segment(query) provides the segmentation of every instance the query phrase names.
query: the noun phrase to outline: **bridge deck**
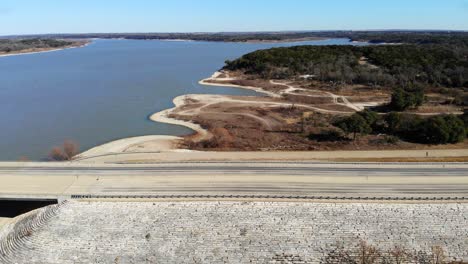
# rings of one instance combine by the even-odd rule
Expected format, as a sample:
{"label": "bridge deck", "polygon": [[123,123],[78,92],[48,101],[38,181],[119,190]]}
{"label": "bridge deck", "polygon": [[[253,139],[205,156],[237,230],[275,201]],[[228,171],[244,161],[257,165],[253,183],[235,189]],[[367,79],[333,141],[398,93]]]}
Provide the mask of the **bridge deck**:
{"label": "bridge deck", "polygon": [[111,165],[87,166],[72,164],[55,166],[48,164],[39,166],[35,164],[20,167],[8,166],[0,166],[0,198],[66,198],[75,195],[116,196],[122,195],[133,196],[152,196],[171,195],[200,196],[240,195],[247,196],[303,196],[347,198],[351,197],[370,198],[374,197],[437,198],[443,197],[468,198],[468,164],[334,164],[298,162],[282,163],[269,162],[257,163],[248,163],[206,162],[204,163],[163,163],[151,165]]}

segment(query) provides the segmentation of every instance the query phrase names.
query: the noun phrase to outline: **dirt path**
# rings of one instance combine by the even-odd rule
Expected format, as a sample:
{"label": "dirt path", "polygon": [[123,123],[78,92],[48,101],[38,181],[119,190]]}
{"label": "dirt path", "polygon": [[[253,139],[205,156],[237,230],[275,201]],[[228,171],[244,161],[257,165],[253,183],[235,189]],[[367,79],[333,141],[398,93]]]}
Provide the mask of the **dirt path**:
{"label": "dirt path", "polygon": [[[196,100],[198,104],[203,104],[202,106],[185,110],[177,111],[177,114],[182,115],[194,115],[202,113],[205,113],[204,109],[214,105],[226,103],[231,103],[235,104],[251,106],[262,107],[268,108],[269,107],[291,107],[291,106],[304,108],[324,113],[347,114],[352,113],[350,112],[336,111],[332,110],[328,110],[304,104],[281,102],[270,101],[265,99],[245,100],[233,98],[229,96],[217,95],[204,95],[199,94],[195,95],[185,95],[181,97],[181,99],[190,100]],[[232,114],[238,114],[242,115],[244,113],[236,112]]]}
{"label": "dirt path", "polygon": [[[380,104],[380,102],[369,102],[357,104],[352,103],[344,96],[337,95],[332,93],[318,90],[306,89],[298,87],[291,86],[291,85],[286,83],[270,80],[270,83],[276,85],[281,85],[287,87],[287,88],[279,93],[283,94],[287,94],[304,96],[311,97],[331,97],[334,104],[344,106],[349,108],[355,111],[360,111],[364,110],[366,105],[370,105],[372,106]],[[320,94],[320,93],[325,95],[315,95],[303,94],[295,93],[295,91],[299,91],[312,92]],[[341,104],[340,99],[342,102]]]}

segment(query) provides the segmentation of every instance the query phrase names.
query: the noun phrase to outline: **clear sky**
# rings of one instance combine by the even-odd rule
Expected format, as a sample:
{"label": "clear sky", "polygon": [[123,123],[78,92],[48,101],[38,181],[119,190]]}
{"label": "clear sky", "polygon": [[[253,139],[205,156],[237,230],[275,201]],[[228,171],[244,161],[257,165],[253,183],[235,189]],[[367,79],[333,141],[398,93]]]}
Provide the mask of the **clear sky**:
{"label": "clear sky", "polygon": [[270,31],[293,30],[384,29],[441,29],[468,30],[468,0],[1,0],[0,11],[0,35],[19,34],[60,33],[121,32],[208,32],[231,31]]}

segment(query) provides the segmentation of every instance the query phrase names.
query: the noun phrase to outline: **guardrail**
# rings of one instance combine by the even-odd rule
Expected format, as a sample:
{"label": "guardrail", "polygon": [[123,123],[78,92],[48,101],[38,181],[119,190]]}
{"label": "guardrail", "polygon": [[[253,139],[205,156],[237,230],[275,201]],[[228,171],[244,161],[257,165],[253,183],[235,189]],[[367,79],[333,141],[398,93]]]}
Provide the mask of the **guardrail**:
{"label": "guardrail", "polygon": [[368,201],[464,201],[468,200],[468,197],[416,197],[390,197],[354,196],[312,196],[290,195],[71,195],[70,199],[268,199],[301,200],[346,200],[351,201],[355,200]]}

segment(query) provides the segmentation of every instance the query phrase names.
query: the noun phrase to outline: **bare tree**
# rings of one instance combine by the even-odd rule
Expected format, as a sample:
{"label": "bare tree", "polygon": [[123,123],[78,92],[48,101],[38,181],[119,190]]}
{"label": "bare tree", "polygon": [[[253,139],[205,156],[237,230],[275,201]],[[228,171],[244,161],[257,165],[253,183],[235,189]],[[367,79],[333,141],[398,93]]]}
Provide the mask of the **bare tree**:
{"label": "bare tree", "polygon": [[67,160],[67,158],[65,154],[61,148],[59,147],[54,147],[49,153],[49,159],[53,161],[63,161]]}
{"label": "bare tree", "polygon": [[432,249],[432,264],[441,264],[446,263],[446,258],[444,249],[440,246],[433,246]]}
{"label": "bare tree", "polygon": [[395,264],[400,264],[408,262],[409,256],[408,252],[403,248],[398,246],[395,246],[395,248],[389,251],[389,254],[392,258]]}
{"label": "bare tree", "polygon": [[372,264],[376,263],[379,258],[380,254],[379,250],[373,246],[368,244],[365,240],[361,240],[359,244],[359,259],[358,263],[363,264]]}
{"label": "bare tree", "polygon": [[77,143],[73,141],[69,140],[65,140],[63,144],[63,151],[68,160],[72,160],[74,156],[76,156],[79,152],[79,147]]}
{"label": "bare tree", "polygon": [[79,148],[77,143],[73,141],[69,140],[65,140],[62,146],[63,147],[54,147],[49,153],[49,159],[53,161],[67,161],[72,160],[74,156],[76,156],[79,152]]}

